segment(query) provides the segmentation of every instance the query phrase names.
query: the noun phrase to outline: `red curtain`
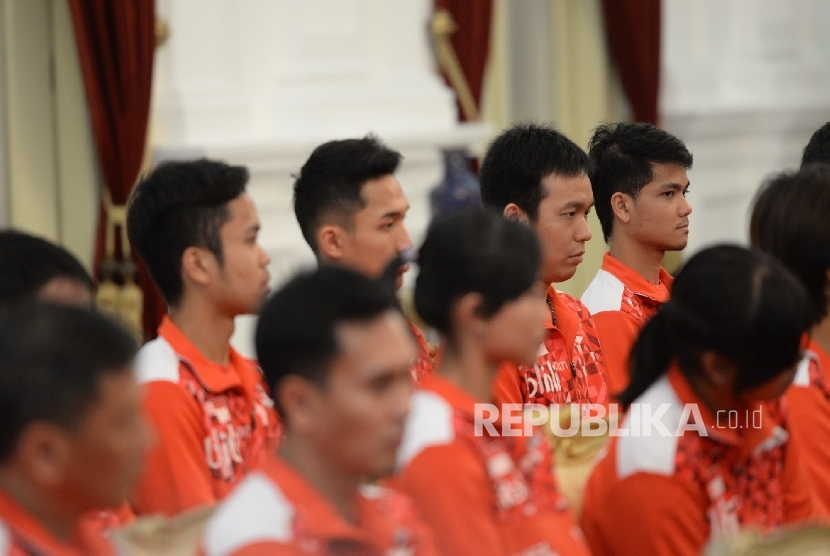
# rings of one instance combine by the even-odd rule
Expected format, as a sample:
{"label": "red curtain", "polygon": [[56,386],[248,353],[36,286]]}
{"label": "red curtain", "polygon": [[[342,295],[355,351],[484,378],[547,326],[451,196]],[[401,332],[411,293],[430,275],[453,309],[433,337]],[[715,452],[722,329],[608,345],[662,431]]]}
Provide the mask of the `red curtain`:
{"label": "red curtain", "polygon": [[661,0],[603,0],[603,9],[607,36],[612,57],[619,71],[623,88],[631,105],[635,120],[658,125],[658,101],[660,69]]}
{"label": "red curtain", "polygon": [[[457,25],[457,31],[451,36],[451,41],[477,105],[480,110],[485,66],[488,59],[493,0],[435,0],[435,10],[444,9],[449,11]],[[459,121],[465,119],[460,106],[458,106]]]}
{"label": "red curtain", "polygon": [[[114,204],[124,205],[140,171],[145,148],[149,113],[153,60],[155,45],[155,0],[69,0],[82,72],[101,172]],[[152,338],[166,308],[143,263],[139,261],[138,282],[144,294],[144,329],[146,338]],[[96,274],[104,253],[104,234],[106,227],[106,215],[102,207],[98,223],[95,260]]]}

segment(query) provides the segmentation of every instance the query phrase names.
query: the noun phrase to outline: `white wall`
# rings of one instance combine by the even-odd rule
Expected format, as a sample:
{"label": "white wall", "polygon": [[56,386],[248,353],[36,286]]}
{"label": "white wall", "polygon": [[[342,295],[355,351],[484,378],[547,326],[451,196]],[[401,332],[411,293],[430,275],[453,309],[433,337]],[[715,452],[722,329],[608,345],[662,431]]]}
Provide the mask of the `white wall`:
{"label": "white wall", "polygon": [[750,203],[760,183],[772,173],[799,166],[802,149],[814,131],[830,119],[830,3],[820,0],[694,0],[663,0],[663,53],[661,108],[664,127],[684,140],[695,157],[690,198],[693,207],[687,255],[709,244],[725,241],[746,243]]}

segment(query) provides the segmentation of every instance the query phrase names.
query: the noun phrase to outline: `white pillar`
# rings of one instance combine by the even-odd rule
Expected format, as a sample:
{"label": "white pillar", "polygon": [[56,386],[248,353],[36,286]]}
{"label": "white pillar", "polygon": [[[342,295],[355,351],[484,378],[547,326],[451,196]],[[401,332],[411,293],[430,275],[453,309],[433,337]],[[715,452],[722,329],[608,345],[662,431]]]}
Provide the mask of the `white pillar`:
{"label": "white pillar", "polygon": [[662,84],[661,105],[663,127],[684,140],[696,159],[690,176],[693,212],[690,229],[689,253],[714,242],[728,241],[746,243],[750,203],[760,183],[772,173],[799,166],[802,148],[815,130],[830,119],[830,41],[830,3],[819,0],[694,0],[663,0]]}

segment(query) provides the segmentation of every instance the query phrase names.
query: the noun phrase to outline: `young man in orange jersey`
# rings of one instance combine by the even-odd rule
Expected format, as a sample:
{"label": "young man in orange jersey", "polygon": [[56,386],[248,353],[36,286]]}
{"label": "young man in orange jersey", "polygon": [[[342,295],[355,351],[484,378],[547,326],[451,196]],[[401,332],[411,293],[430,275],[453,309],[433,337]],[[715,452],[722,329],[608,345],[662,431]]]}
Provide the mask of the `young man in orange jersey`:
{"label": "young man in orange jersey", "polygon": [[132,502],[137,514],[160,513],[171,515],[193,506],[214,503],[224,497],[234,484],[258,464],[278,435],[278,420],[256,364],[237,353],[230,345],[235,316],[257,312],[269,288],[268,256],[257,241],[260,224],[254,204],[245,190],[249,172],[244,168],[204,159],[191,162],[169,162],[160,166],[136,186],[128,207],[128,232],[168,305],[169,314],[159,326],[159,337],[141,348],[136,365],[139,381],[146,385],[146,408],[159,437]]}
{"label": "young man in orange jersey", "polygon": [[0,482],[0,554],[18,556],[102,556],[116,553],[87,517],[101,508],[118,506],[129,496],[139,473],[150,435],[141,413],[140,391],[132,370],[136,346],[129,333],[107,318],[83,308],[66,305],[24,303],[3,311],[0,317]]}
{"label": "young man in orange jersey", "polygon": [[552,128],[539,125],[518,125],[506,131],[493,141],[481,165],[480,183],[483,202],[509,218],[529,226],[536,232],[542,247],[541,279],[549,312],[545,326],[547,332],[534,367],[505,365],[501,368],[494,384],[494,396],[497,403],[535,403],[550,404],[607,402],[603,355],[591,315],[578,299],[555,290],[554,284],[573,277],[585,251],[585,243],[592,237],[586,220],[594,201],[588,176],[589,158],[577,145]]}
{"label": "young man in orange jersey", "polygon": [[830,217],[830,165],[808,163],[800,172],[784,174],[775,177],[763,186],[756,198],[750,224],[751,245],[769,253],[780,260],[801,280],[810,296],[812,324],[810,339],[792,384],[784,396],[784,410],[794,436],[809,439],[801,453],[810,476],[810,485],[826,507],[830,509],[830,443],[826,442],[830,435],[830,314]]}
{"label": "young man in orange jersey", "polygon": [[603,124],[596,129],[590,143],[589,155],[593,163],[590,175],[597,212],[609,250],[604,257],[602,267],[581,298],[593,316],[602,345],[610,392],[615,395],[628,385],[628,353],[639,331],[660,305],[668,300],[672,277],[662,266],[665,253],[684,249],[688,239],[690,214],[692,209],[686,198],[689,188],[687,173],[694,159],[682,142],[671,134],[645,123]]}
{"label": "young man in orange jersey", "polygon": [[351,269],[324,264],[317,270],[294,277],[264,305],[257,327],[256,340],[257,353],[285,425],[285,438],[261,469],[247,477],[222,504],[206,526],[202,540],[202,553],[208,556],[370,554],[404,554],[422,556],[434,554],[431,535],[415,517],[409,499],[382,486],[364,486],[364,481],[387,475],[393,470],[413,387],[408,367],[416,349],[391,289]]}
{"label": "young man in orange jersey", "polygon": [[[294,187],[294,204],[295,214],[305,239],[320,263],[342,264],[373,277],[378,277],[390,261],[414,247],[403,221],[410,206],[394,174],[401,162],[401,155],[387,147],[374,136],[364,138],[332,141],[319,146],[312,153],[297,177]],[[409,327],[418,345],[418,353],[412,365],[413,378],[417,381],[419,376],[432,370],[428,344],[419,329],[410,322]],[[405,263],[397,272],[396,287],[401,288],[404,273],[410,268]]]}

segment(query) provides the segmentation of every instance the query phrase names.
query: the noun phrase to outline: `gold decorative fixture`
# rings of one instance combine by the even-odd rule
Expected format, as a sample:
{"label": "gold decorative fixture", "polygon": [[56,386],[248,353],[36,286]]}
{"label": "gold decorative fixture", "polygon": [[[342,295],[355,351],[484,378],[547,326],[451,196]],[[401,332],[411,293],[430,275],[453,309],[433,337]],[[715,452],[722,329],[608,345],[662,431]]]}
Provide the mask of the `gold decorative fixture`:
{"label": "gold decorative fixture", "polygon": [[449,37],[457,30],[457,25],[449,11],[442,9],[435,12],[430,25],[430,29],[436,51],[438,62],[456,93],[462,110],[467,121],[476,121],[480,118],[477,105]]}
{"label": "gold decorative fixture", "polygon": [[[143,343],[143,328],[142,324],[143,306],[143,294],[135,280],[137,266],[132,257],[126,227],[127,215],[126,206],[113,204],[109,191],[104,189],[103,199],[107,223],[105,233],[105,254],[99,266],[99,276],[100,282],[96,294],[96,305],[100,310],[121,320],[134,335],[139,342]],[[122,261],[116,261],[116,231],[119,227],[121,231],[121,243]]]}

